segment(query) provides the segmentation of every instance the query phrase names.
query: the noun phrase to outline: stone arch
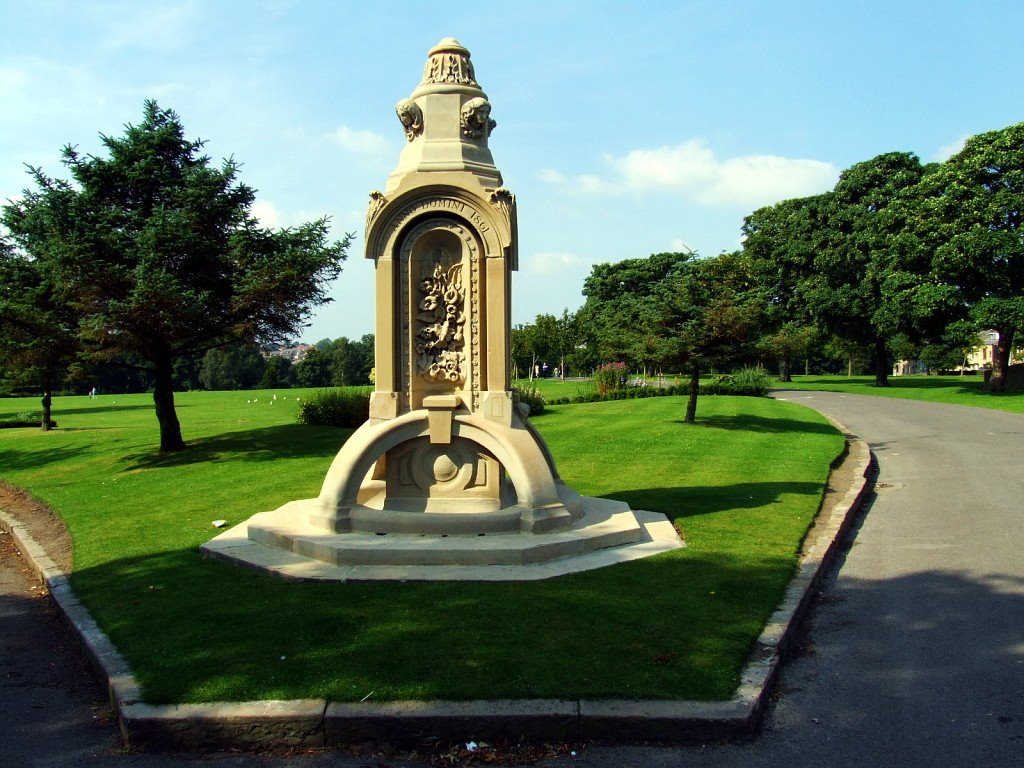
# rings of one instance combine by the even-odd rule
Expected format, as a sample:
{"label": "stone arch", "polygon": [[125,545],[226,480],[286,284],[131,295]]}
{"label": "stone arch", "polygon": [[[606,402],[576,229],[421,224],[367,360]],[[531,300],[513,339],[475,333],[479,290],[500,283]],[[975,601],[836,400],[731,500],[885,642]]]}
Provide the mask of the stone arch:
{"label": "stone arch", "polygon": [[[528,430],[508,427],[499,423],[465,414],[455,416],[452,426],[452,435],[473,442],[491,454],[504,467],[516,497],[513,506],[522,511],[526,529],[538,524],[546,529],[569,527],[572,516],[560,497],[555,478],[544,453]],[[371,476],[377,461],[389,451],[409,441],[429,436],[428,418],[423,411],[414,411],[387,421],[364,424],[345,444],[330,467],[317,501],[318,511],[311,516],[311,522],[338,531],[349,530],[349,513],[360,505],[358,499],[364,484]]]}

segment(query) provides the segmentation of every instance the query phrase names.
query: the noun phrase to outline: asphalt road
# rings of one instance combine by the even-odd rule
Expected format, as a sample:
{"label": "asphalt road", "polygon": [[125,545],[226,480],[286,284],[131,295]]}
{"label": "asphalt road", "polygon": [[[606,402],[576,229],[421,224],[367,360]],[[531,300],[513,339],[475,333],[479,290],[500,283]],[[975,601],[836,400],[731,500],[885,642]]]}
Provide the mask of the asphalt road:
{"label": "asphalt road", "polygon": [[[869,442],[880,463],[876,494],[859,519],[846,553],[825,585],[808,621],[802,651],[785,667],[777,699],[759,736],[748,745],[585,747],[577,755],[539,763],[552,766],[712,766],[730,768],[761,766],[966,766],[973,768],[1024,766],[1024,415],[900,400],[828,393],[782,392],[779,397],[808,405],[833,416]],[[407,761],[391,756],[332,753],[287,756],[220,754],[206,755],[139,755],[122,751],[80,666],[64,645],[43,600],[35,597],[10,555],[1,555],[0,566],[0,766],[128,766],[225,765],[309,768],[324,766],[404,766]]]}

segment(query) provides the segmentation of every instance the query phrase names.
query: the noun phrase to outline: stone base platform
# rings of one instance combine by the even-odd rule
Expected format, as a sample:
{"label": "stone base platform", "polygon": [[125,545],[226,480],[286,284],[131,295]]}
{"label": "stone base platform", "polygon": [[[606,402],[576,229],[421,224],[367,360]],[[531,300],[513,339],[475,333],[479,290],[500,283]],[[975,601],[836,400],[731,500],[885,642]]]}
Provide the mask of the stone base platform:
{"label": "stone base platform", "polygon": [[550,534],[510,533],[475,535],[430,535],[350,533],[334,534],[308,524],[306,515],[296,515],[292,509],[261,513],[215,537],[201,547],[205,553],[289,579],[343,581],[376,580],[473,580],[482,581],[537,580],[606,566],[684,547],[673,526],[662,514],[631,510],[624,502],[584,497],[584,515],[569,530]]}

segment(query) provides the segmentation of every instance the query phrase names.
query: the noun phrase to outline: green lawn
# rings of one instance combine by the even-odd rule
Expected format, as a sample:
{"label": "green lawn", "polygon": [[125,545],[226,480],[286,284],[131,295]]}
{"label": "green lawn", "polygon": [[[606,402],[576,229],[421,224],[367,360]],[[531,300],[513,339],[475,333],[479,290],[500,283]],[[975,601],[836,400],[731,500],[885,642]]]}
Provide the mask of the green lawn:
{"label": "green lawn", "polygon": [[524,390],[532,387],[540,391],[547,401],[556,398],[569,398],[592,393],[595,388],[592,380],[572,380],[562,381],[556,378],[544,379],[538,378],[533,380],[525,379],[515,381],[513,385]]}
{"label": "green lawn", "polygon": [[890,387],[874,387],[874,376],[794,376],[792,384],[777,384],[777,388],[804,390],[820,390],[920,400],[954,404],[1024,413],[1024,391],[1016,391],[999,394],[991,394],[983,391],[983,378],[979,375],[928,376],[924,375],[896,376],[889,377]]}
{"label": "green lawn", "polygon": [[[780,599],[794,569],[798,546],[818,506],[829,463],[842,449],[842,438],[819,414],[797,405],[765,399],[702,397],[697,426],[682,425],[682,397],[554,407],[534,420],[549,442],[564,479],[585,494],[615,497],[671,516],[689,547],[652,558],[537,583],[291,583],[198,555],[197,547],[215,534],[210,521],[221,517],[235,523],[292,499],[314,496],[347,430],[296,425],[296,390],[254,393],[202,392],[178,394],[179,413],[190,452],[158,457],[156,423],[149,396],[60,397],[53,404],[58,430],[0,429],[0,478],[29,489],[65,517],[75,543],[74,588],[133,666],[150,702],[326,697],[338,701],[410,699],[629,697],[724,699],[732,695],[752,643]],[[34,402],[0,399],[0,418],[31,409]]]}

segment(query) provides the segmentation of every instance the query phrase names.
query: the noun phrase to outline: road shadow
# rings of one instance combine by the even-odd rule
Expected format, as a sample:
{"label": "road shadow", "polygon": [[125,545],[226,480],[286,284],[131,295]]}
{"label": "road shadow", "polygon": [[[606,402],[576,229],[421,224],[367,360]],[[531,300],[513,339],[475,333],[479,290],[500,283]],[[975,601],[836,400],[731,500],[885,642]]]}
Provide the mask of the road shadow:
{"label": "road shadow", "polygon": [[[797,658],[783,678],[783,695],[821,684],[827,675],[830,690],[784,702],[790,718],[817,723],[833,741],[834,755],[870,740],[875,765],[1015,765],[1024,744],[1024,704],[1010,692],[1024,690],[1024,657],[1020,645],[1024,632],[1024,577],[1002,573],[977,574],[962,571],[934,569],[887,579],[832,577],[826,580],[810,613],[802,647],[808,658]],[[809,764],[818,764],[828,751],[822,745],[820,755],[804,755]]]}

